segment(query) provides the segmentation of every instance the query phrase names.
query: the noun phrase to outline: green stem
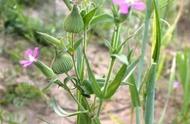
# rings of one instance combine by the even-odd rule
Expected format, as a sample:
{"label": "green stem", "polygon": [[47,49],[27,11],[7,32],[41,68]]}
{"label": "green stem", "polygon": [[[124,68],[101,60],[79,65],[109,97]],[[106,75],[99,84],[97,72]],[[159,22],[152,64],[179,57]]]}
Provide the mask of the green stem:
{"label": "green stem", "polygon": [[115,47],[117,50],[120,44],[119,37],[120,39],[120,34],[121,24],[118,24],[116,27],[116,36],[115,43]]}
{"label": "green stem", "polygon": [[151,10],[152,4],[152,0],[147,0],[146,4],[147,8],[146,6],[147,9],[146,10],[145,25],[143,40],[142,44],[141,53],[140,60],[138,65],[138,69],[137,82],[137,87],[139,91],[139,89],[141,84],[142,76],[144,69],[144,58],[147,46],[148,40],[148,33],[150,24]]}
{"label": "green stem", "polygon": [[[54,83],[58,84],[60,87],[64,87],[65,89],[74,100],[84,111],[86,111],[82,105],[81,105],[79,101],[78,103],[78,101],[73,95],[70,90],[67,86],[68,85],[64,85],[61,81],[57,80],[58,81]],[[67,74],[65,74],[68,76],[71,76]],[[72,82],[74,83],[73,80]]]}
{"label": "green stem", "polygon": [[120,44],[119,42],[119,38],[120,32],[121,24],[117,24],[113,33],[112,43],[111,44],[114,51],[113,51],[114,53],[116,49],[117,50]]}
{"label": "green stem", "polygon": [[105,93],[106,93],[109,82],[109,78],[110,79],[113,68],[114,62],[115,62],[115,58],[112,58],[111,61],[109,68],[108,74],[106,79],[103,91],[103,95],[105,95]]}
{"label": "green stem", "polygon": [[[74,67],[75,72],[78,80],[80,80],[79,76],[76,65],[75,60],[75,55],[74,50],[72,54],[71,54]],[[74,34],[72,34],[71,44],[73,49],[74,49]]]}
{"label": "green stem", "polygon": [[67,89],[68,92],[74,100],[78,105],[78,107],[79,105],[81,109],[85,111],[87,111],[85,109],[80,103],[74,96],[69,89],[68,91]]}
{"label": "green stem", "polygon": [[[121,24],[117,24],[116,27],[116,28],[113,34],[112,45],[112,49],[113,47],[114,51],[117,50],[118,46],[119,48],[119,40],[120,30]],[[107,90],[109,82],[109,80],[111,76],[113,68],[115,62],[115,58],[113,57],[112,56],[108,71],[107,77],[104,85],[103,92],[103,96],[104,96]],[[100,99],[100,102],[98,108],[97,115],[95,116],[99,117],[102,105],[104,100]]]}
{"label": "green stem", "polygon": [[99,102],[98,110],[96,116],[99,117],[101,109],[103,102],[102,98],[101,100],[100,98],[100,104]]}
{"label": "green stem", "polygon": [[136,119],[136,124],[140,124],[141,120],[141,115],[140,117],[141,113],[140,115],[141,111],[141,107],[137,106],[136,108],[135,106]]}
{"label": "green stem", "polygon": [[[103,95],[105,95],[105,93],[106,93],[109,82],[109,78],[110,79],[113,68],[114,62],[115,62],[115,58],[112,58],[111,61],[109,68],[108,74],[106,79],[103,91]],[[103,102],[103,101],[104,100],[100,99],[100,103],[99,104],[97,113],[97,117],[99,117],[101,109]]]}

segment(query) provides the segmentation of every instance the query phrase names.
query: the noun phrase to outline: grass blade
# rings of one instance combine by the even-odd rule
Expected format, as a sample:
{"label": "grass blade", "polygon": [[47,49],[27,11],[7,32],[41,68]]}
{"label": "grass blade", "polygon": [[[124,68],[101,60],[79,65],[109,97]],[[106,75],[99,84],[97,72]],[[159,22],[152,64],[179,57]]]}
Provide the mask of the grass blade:
{"label": "grass blade", "polygon": [[153,124],[154,122],[154,107],[155,91],[155,86],[156,70],[156,65],[158,64],[154,63],[151,66],[148,80],[146,89],[147,89],[147,94],[145,102],[145,124]]}

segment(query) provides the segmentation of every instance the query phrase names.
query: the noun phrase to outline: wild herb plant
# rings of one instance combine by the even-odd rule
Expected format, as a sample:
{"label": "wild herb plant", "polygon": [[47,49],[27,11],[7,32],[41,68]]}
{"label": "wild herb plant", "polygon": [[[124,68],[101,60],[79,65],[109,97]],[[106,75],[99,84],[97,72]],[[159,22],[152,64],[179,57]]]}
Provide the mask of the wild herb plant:
{"label": "wild herb plant", "polygon": [[44,25],[40,19],[36,19],[32,17],[28,16],[24,13],[25,9],[24,10],[24,5],[20,4],[21,1],[15,0],[0,0],[0,16],[3,22],[4,28],[4,32],[5,34],[9,34],[13,33],[18,35],[32,42],[36,42],[39,44],[46,46],[45,42],[42,40],[37,32],[41,31],[42,32],[46,32],[50,33],[51,32],[51,28],[47,26],[44,26]]}
{"label": "wild herb plant", "polygon": [[[39,60],[39,48],[29,49],[25,52],[25,60],[21,60],[20,63],[25,69],[33,64],[49,79],[49,84],[56,84],[68,92],[71,96],[78,106],[78,110],[73,113],[64,111],[53,98],[51,106],[57,114],[64,117],[77,115],[76,124],[101,124],[100,116],[103,103],[108,100],[111,99],[121,85],[129,86],[131,96],[131,100],[136,113],[136,123],[140,124],[142,120],[141,111],[143,111],[144,121],[145,124],[154,124],[154,112],[155,90],[157,68],[159,61],[161,41],[161,33],[160,20],[157,0],[148,0],[144,3],[140,1],[112,0],[112,15],[105,12],[98,13],[99,9],[104,5],[104,1],[96,2],[87,1],[67,0],[63,0],[70,12],[64,21],[64,30],[68,33],[61,40],[42,32],[38,32],[44,40],[54,48],[55,48],[55,55],[51,67]],[[86,52],[88,45],[87,43],[88,33],[92,25],[100,26],[100,23],[111,22],[114,24],[112,38],[107,40],[106,44],[109,50],[110,56],[108,71],[105,77],[97,78],[95,73],[94,73]],[[123,40],[121,34],[121,30],[124,23],[130,20],[130,15],[134,11],[141,11],[145,13],[144,35],[142,41],[141,55],[139,57],[133,55],[133,49],[129,49],[128,53],[124,55],[123,49],[127,44],[129,39],[133,38],[135,33]],[[152,56],[150,59],[150,64],[145,69],[145,58],[147,45],[149,41],[149,32],[151,25],[151,18],[154,17],[152,32],[154,33],[152,49]],[[119,61],[120,64],[116,73],[113,72],[113,69]],[[65,74],[66,78],[62,81],[57,77],[61,74]],[[71,87],[69,87],[68,83],[72,83],[76,89],[74,93]],[[69,73],[72,70],[74,71],[74,76]],[[94,97],[94,101],[89,100],[90,97]],[[135,74],[136,66],[138,69]],[[147,74],[143,72],[147,70]]]}
{"label": "wild herb plant", "polygon": [[190,123],[190,112],[189,114],[190,106],[190,97],[189,99],[190,91],[190,69],[189,71],[190,67],[190,51],[189,49],[185,49],[184,52],[180,52],[178,53],[176,58],[177,68],[178,69],[177,73],[178,79],[181,85],[182,85],[183,93],[183,98],[182,102],[183,101],[181,110],[179,114],[178,121],[176,122],[181,123],[187,124]]}
{"label": "wild herb plant", "polygon": [[1,96],[3,96],[0,101],[0,105],[6,106],[7,105],[12,104],[19,107],[25,105],[33,100],[37,100],[41,99],[43,95],[41,91],[36,87],[27,83],[18,83],[20,84],[16,84],[7,86],[7,91]]}

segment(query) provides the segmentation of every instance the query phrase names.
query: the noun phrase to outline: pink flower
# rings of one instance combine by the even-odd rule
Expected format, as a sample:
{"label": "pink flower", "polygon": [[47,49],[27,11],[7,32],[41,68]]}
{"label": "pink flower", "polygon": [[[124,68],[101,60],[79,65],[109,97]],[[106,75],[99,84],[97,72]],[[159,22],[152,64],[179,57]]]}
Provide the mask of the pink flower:
{"label": "pink flower", "polygon": [[122,14],[128,14],[129,8],[135,9],[141,11],[143,11],[146,7],[144,3],[140,1],[137,1],[131,2],[128,0],[112,0],[113,3],[119,6],[119,12]]}
{"label": "pink flower", "polygon": [[39,49],[40,48],[36,47],[32,50],[33,49],[27,49],[24,54],[25,60],[21,60],[20,63],[24,68],[31,66],[34,62],[36,62],[39,56]]}
{"label": "pink flower", "polygon": [[181,84],[177,81],[176,80],[173,84],[173,89],[178,89],[180,85]]}

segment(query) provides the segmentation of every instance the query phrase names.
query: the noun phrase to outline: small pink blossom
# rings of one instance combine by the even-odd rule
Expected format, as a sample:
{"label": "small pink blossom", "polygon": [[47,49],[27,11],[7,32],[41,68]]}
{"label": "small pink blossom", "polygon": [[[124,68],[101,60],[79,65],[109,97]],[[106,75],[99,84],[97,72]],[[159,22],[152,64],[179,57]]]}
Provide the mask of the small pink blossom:
{"label": "small pink blossom", "polygon": [[35,62],[36,62],[39,56],[39,49],[40,48],[36,47],[32,50],[33,49],[27,49],[24,54],[24,58],[26,59],[20,61],[20,64],[25,68],[30,66]]}
{"label": "small pink blossom", "polygon": [[180,85],[181,84],[177,81],[176,80],[173,84],[173,89],[178,89]]}
{"label": "small pink blossom", "polygon": [[144,3],[138,0],[133,2],[131,2],[128,0],[112,0],[113,3],[119,6],[119,12],[122,14],[128,14],[129,8],[135,9],[139,11],[143,11],[146,7]]}

